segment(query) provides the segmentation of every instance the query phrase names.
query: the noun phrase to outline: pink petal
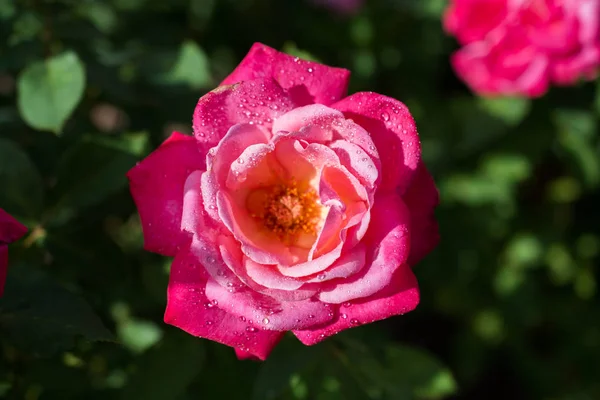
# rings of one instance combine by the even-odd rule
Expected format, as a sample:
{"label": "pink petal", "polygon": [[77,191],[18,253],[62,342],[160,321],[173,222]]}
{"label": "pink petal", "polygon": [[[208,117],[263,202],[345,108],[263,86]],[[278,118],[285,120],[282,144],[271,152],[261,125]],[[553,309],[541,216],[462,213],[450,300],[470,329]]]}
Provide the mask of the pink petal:
{"label": "pink petal", "polygon": [[0,209],[0,244],[9,244],[21,238],[27,231],[27,227],[26,227],[1,208]]}
{"label": "pink petal", "polygon": [[359,179],[361,183],[365,186],[369,192],[374,188],[379,179],[379,173],[376,164],[370,157],[361,147],[349,142],[345,140],[338,140],[331,143],[329,147],[336,152],[342,165],[348,169],[353,175]]}
{"label": "pink petal", "polygon": [[213,171],[220,186],[224,186],[231,167],[234,162],[244,151],[247,147],[257,144],[265,144],[269,142],[269,136],[268,132],[254,125],[246,124],[239,124],[231,127],[227,133],[219,143],[218,146],[210,151],[207,157],[207,161],[208,169]]}
{"label": "pink petal", "polygon": [[2,296],[8,269],[8,244],[16,241],[26,234],[27,228],[2,209],[0,209],[0,296]]}
{"label": "pink petal", "polygon": [[364,245],[359,244],[343,255],[328,268],[325,271],[318,274],[314,277],[307,281],[311,283],[316,282],[324,282],[332,279],[341,278],[347,278],[353,275],[365,266],[365,253],[366,253]]}
{"label": "pink petal", "polygon": [[208,277],[202,273],[202,267],[198,265],[196,257],[184,248],[175,258],[171,267],[170,279],[167,294],[167,307],[164,318],[165,322],[181,329],[193,335],[215,341],[235,348],[258,358],[264,360],[283,335],[282,332],[267,331],[251,325],[237,317],[225,312],[207,298],[205,294],[206,281]]}
{"label": "pink petal", "polygon": [[414,120],[407,107],[402,103],[392,98],[370,92],[361,92],[350,96],[333,105],[332,107],[343,112],[346,118],[350,118],[369,132],[377,150],[381,161],[382,182],[379,190],[392,190],[396,188],[402,193],[408,187],[416,169],[421,156],[420,142]]}
{"label": "pink petal", "polygon": [[402,265],[395,272],[389,284],[381,291],[369,297],[340,306],[339,310],[331,324],[326,324],[310,329],[292,331],[304,345],[313,345],[328,337],[336,334],[343,330],[398,315],[404,314],[415,309],[419,302],[419,292],[416,279],[408,265]]}
{"label": "pink petal", "polygon": [[231,291],[211,281],[207,282],[206,289],[206,296],[229,314],[235,315],[239,318],[245,318],[247,322],[263,329],[275,331],[286,331],[296,329],[302,329],[330,321],[334,315],[329,305],[310,299],[298,301],[280,302],[275,299],[250,290]]}
{"label": "pink petal", "polygon": [[185,234],[180,230],[185,180],[194,170],[205,170],[205,155],[201,153],[194,137],[175,132],[157,149],[128,172],[131,193],[137,206],[143,228],[145,249],[168,256],[174,256],[177,252],[180,245],[186,241]]}
{"label": "pink petal", "polygon": [[367,246],[367,257],[366,266],[356,275],[348,279],[331,281],[324,284],[318,298],[323,302],[338,304],[375,294],[389,284],[396,269],[407,260],[410,249],[410,216],[409,211],[399,196],[395,194],[390,194],[383,197],[377,197],[374,206],[371,211],[371,221],[367,232],[362,242]]}
{"label": "pink petal", "polygon": [[273,127],[273,131],[278,138],[279,132],[294,132],[291,136],[297,139],[304,139],[311,143],[318,143],[327,145],[334,140],[342,139],[355,145],[360,147],[371,159],[377,170],[380,169],[379,155],[370,135],[365,129],[355,123],[351,120],[346,120],[344,115],[339,111],[319,104],[315,104],[297,108],[285,114],[275,121]]}
{"label": "pink petal", "polygon": [[259,78],[273,78],[285,89],[289,92],[293,100],[300,105],[319,103],[328,105],[346,96],[350,73],[347,69],[331,67],[317,63],[303,60],[277,51],[260,43],[255,43],[236,69],[223,81],[221,85],[227,85]]}
{"label": "pink petal", "polygon": [[416,265],[423,257],[435,248],[439,240],[438,225],[435,219],[434,210],[439,202],[439,194],[434,182],[425,165],[421,162],[418,168],[416,176],[405,194],[403,198],[410,212],[411,240],[411,246],[408,264],[412,266]]}
{"label": "pink petal", "polygon": [[259,79],[237,83],[229,86],[221,86],[200,98],[193,115],[193,124],[194,134],[198,142],[213,146],[217,145],[232,126],[242,123],[246,123],[263,126],[267,130],[271,129],[272,121],[296,106],[277,82],[267,77],[267,79]]}

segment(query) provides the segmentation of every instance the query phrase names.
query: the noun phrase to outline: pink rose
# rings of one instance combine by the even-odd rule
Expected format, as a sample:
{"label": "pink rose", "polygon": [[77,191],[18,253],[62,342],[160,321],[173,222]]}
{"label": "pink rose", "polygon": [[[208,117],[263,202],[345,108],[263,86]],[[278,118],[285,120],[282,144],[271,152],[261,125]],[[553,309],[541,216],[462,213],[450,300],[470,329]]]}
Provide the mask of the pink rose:
{"label": "pink rose", "polygon": [[221,86],[199,99],[193,118],[194,138],[176,132],[128,174],[131,190],[141,217],[146,249],[175,258],[172,264],[165,321],[192,334],[235,347],[238,356],[264,359],[286,331],[292,331],[304,344],[311,345],[348,328],[405,313],[415,308],[420,298],[412,267],[439,241],[433,211],[438,202],[438,192],[421,159],[420,144],[414,121],[404,103],[369,91],[345,97],[350,71],[293,58],[257,43]]}
{"label": "pink rose", "polygon": [[457,73],[474,91],[486,95],[522,95],[533,97],[544,95],[551,83],[559,85],[570,85],[581,79],[595,79],[600,68],[600,0],[452,0],[443,20],[446,30],[455,35],[464,46],[452,56],[452,63]]}
{"label": "pink rose", "polygon": [[4,286],[7,274],[8,262],[8,244],[9,244],[19,239],[27,232],[27,228],[17,221],[2,209],[0,207],[0,296],[3,294]]}

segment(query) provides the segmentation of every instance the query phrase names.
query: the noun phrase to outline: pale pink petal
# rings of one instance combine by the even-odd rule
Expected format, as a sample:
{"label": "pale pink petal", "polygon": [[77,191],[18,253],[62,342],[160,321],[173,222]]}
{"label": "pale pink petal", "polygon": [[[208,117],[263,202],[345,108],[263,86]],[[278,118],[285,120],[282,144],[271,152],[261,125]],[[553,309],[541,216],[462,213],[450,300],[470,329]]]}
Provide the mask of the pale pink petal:
{"label": "pale pink petal", "polygon": [[[229,245],[220,247],[222,258],[229,268],[242,282],[252,290],[266,295],[280,301],[298,301],[307,299],[315,295],[317,291],[317,285],[305,284],[298,288],[293,290],[287,290],[275,289],[260,285],[248,276],[247,267],[248,263],[253,261],[249,260],[241,251],[237,242],[234,242]],[[263,278],[257,278],[257,280],[267,283]],[[274,285],[280,286],[284,285],[280,282]],[[264,265],[265,269],[274,266]]]}
{"label": "pale pink petal", "polygon": [[274,147],[272,144],[257,144],[253,145],[249,145],[231,166],[227,175],[226,186],[232,193],[243,193],[245,198],[249,190],[265,187],[273,186],[279,183],[284,173],[272,154]]}
{"label": "pale pink petal", "polygon": [[234,162],[244,151],[248,147],[252,145],[261,144],[266,145],[269,141],[269,135],[267,131],[254,125],[246,124],[239,124],[231,127],[215,149],[211,149],[207,157],[207,166],[214,174],[220,186],[224,186],[231,167]]}
{"label": "pale pink petal", "polygon": [[236,316],[229,314],[221,309],[207,298],[205,294],[206,282],[209,278],[202,272],[202,268],[198,263],[196,257],[184,248],[175,258],[171,267],[170,279],[167,294],[167,306],[164,318],[165,322],[175,326],[193,335],[215,341],[235,348],[252,355],[262,360],[266,359],[271,350],[283,336],[283,332],[267,331],[251,325]]}
{"label": "pale pink petal", "polygon": [[401,194],[408,187],[416,169],[421,156],[420,142],[414,120],[407,107],[402,103],[392,98],[370,92],[361,92],[350,96],[333,105],[332,107],[343,112],[346,118],[350,118],[368,132],[377,149],[381,163],[382,180],[380,186],[379,191],[399,189]]}
{"label": "pale pink petal", "polygon": [[203,200],[204,208],[207,213],[214,221],[219,222],[220,218],[218,214],[217,205],[217,201],[216,197],[219,189],[219,185],[215,176],[212,172],[207,171],[202,174],[201,181],[201,191]]}
{"label": "pale pink petal", "polygon": [[435,219],[434,210],[439,202],[439,194],[434,182],[425,165],[421,162],[411,185],[405,194],[403,199],[410,211],[410,228],[411,236],[410,255],[407,263],[412,266],[416,265],[423,257],[435,248],[439,240],[438,225]]}
{"label": "pale pink petal", "polygon": [[304,105],[313,103],[330,104],[344,97],[347,91],[350,72],[345,69],[331,67],[317,63],[303,60],[277,51],[272,48],[256,42],[236,69],[223,81],[221,85],[227,85],[259,78],[273,78],[285,89],[286,89],[297,104]]}
{"label": "pale pink petal", "polygon": [[207,282],[206,289],[206,295],[210,300],[228,313],[246,319],[248,323],[252,322],[257,328],[276,331],[285,331],[297,329],[304,329],[310,326],[327,322],[331,320],[334,314],[330,306],[318,301],[309,299],[300,301],[284,301],[280,302],[275,299],[250,290],[231,291],[211,281]]}
{"label": "pale pink petal", "polygon": [[178,249],[186,240],[185,234],[180,230],[185,180],[194,170],[205,170],[205,154],[202,154],[194,138],[180,133],[174,133],[162,145],[128,172],[127,176],[130,183],[130,189],[140,215],[144,236],[144,248],[150,251],[169,256],[173,256],[177,253]]}
{"label": "pale pink petal", "polygon": [[355,274],[362,269],[365,264],[365,256],[366,254],[365,245],[359,244],[344,254],[328,268],[307,281],[311,283],[316,282],[324,282],[332,279],[341,278],[347,278]]}
{"label": "pale pink petal", "polygon": [[271,265],[259,264],[246,257],[245,262],[246,271],[249,278],[258,284],[268,288],[274,289],[287,290],[289,291],[299,289],[305,282],[286,276],[284,276],[277,270],[277,266]]}
{"label": "pale pink petal", "polygon": [[361,147],[349,142],[345,140],[338,140],[331,143],[329,147],[336,152],[342,165],[350,171],[353,175],[357,177],[360,181],[367,189],[370,193],[372,191],[379,180],[379,172],[375,163],[371,158]]}
{"label": "pale pink petal", "polygon": [[410,247],[410,216],[409,211],[400,197],[395,194],[390,194],[383,197],[376,197],[374,206],[371,211],[371,221],[363,242],[367,247],[367,257],[366,266],[356,275],[347,279],[334,280],[324,284],[319,295],[319,299],[324,302],[338,304],[352,300],[373,295],[388,285],[396,269],[406,261],[409,255]]}
{"label": "pale pink petal", "polygon": [[199,100],[193,115],[193,124],[194,134],[198,142],[213,146],[217,145],[232,126],[242,123],[246,123],[263,126],[267,130],[271,129],[272,121],[296,106],[281,87],[273,80],[268,78],[238,83],[228,86],[221,86],[205,95]]}
{"label": "pale pink petal", "polygon": [[332,323],[316,326],[311,329],[292,331],[304,345],[313,345],[346,329],[403,314],[415,309],[419,302],[419,292],[416,279],[408,265],[402,265],[395,272],[389,284],[379,292],[369,297],[340,306]]}

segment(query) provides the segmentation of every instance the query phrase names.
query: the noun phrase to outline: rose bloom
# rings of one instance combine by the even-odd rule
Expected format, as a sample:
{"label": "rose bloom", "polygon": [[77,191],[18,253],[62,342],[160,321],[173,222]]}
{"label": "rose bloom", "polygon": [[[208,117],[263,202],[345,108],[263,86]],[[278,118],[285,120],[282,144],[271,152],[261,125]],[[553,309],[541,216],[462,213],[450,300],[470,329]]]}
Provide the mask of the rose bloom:
{"label": "rose bloom", "polygon": [[444,24],[447,31],[456,36],[463,47],[453,55],[451,61],[456,72],[474,91],[486,95],[521,95],[532,97],[544,95],[551,83],[559,85],[572,85],[580,79],[594,79],[600,69],[600,0],[452,0],[444,16]]}
{"label": "rose bloom", "polygon": [[0,297],[3,293],[7,273],[8,263],[8,244],[9,244],[19,239],[27,232],[27,228],[20,223],[2,209],[0,207]]}
{"label": "rose bloom", "polygon": [[234,347],[239,357],[265,358],[286,331],[292,331],[304,344],[312,345],[345,329],[413,311],[419,301],[418,285],[411,269],[439,240],[433,213],[439,194],[423,162],[415,123],[406,106],[394,99],[368,91],[345,97],[350,71],[301,60],[257,43],[223,84],[200,99],[193,115],[194,137],[176,133],[128,173],[132,193],[141,217],[146,249],[175,258],[171,270],[165,321],[195,335]]}

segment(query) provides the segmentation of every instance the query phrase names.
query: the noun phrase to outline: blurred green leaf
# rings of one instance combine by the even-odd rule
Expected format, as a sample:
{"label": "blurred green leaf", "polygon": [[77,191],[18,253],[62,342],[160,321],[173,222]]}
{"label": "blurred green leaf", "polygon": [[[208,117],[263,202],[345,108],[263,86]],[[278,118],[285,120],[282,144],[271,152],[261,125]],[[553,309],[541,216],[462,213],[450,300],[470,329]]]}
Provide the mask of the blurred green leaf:
{"label": "blurred green leaf", "polygon": [[188,86],[193,89],[198,89],[205,88],[211,85],[213,80],[211,74],[209,60],[204,51],[193,41],[185,41],[181,46],[176,63],[172,69],[168,72],[164,78],[160,79],[163,83],[174,84],[183,84]]}
{"label": "blurred green leaf", "polygon": [[482,108],[491,115],[500,119],[510,126],[514,126],[518,124],[526,117],[530,110],[531,106],[531,102],[529,99],[521,97],[496,97],[494,98],[480,98],[479,103]]}
{"label": "blurred green leaf", "polygon": [[36,167],[24,151],[12,141],[0,138],[0,180],[2,187],[0,194],[0,203],[2,207],[10,211],[24,216],[35,217],[40,213],[43,202],[44,192],[44,186],[40,175]]}
{"label": "blurred green leaf", "polygon": [[176,399],[183,394],[196,376],[200,373],[204,363],[205,355],[202,343],[199,339],[181,332],[171,330],[159,344],[139,357],[135,367],[135,371],[121,392],[120,398],[128,400],[155,400]]}
{"label": "blurred green leaf", "polygon": [[112,334],[106,329],[101,321],[84,299],[60,286],[43,272],[34,268],[13,266],[10,270],[3,297],[0,301],[0,331],[16,345],[38,355],[47,356],[57,351],[69,348],[73,346],[75,338],[79,336],[92,341],[108,341],[113,339]]}
{"label": "blurred green leaf", "polygon": [[76,54],[69,51],[43,61],[34,63],[28,67],[19,75],[17,83],[19,111],[22,117],[31,127],[41,130],[48,130],[60,135],[65,122],[73,112],[83,96],[85,85],[85,70],[83,65]]}
{"label": "blurred green leaf", "polygon": [[141,320],[133,318],[128,318],[118,324],[117,331],[120,341],[128,348],[135,352],[141,353],[153,346],[162,338],[163,334],[161,329],[154,323],[150,321]]}

